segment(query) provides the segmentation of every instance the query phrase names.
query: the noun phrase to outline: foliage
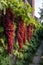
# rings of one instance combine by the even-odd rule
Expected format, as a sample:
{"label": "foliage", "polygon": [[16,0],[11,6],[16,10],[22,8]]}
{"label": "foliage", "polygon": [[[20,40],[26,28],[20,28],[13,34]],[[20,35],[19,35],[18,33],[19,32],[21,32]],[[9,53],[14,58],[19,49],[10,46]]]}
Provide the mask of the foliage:
{"label": "foliage", "polygon": [[2,56],[4,55],[0,55],[0,65],[12,65],[12,60],[10,56],[4,56],[6,55]]}

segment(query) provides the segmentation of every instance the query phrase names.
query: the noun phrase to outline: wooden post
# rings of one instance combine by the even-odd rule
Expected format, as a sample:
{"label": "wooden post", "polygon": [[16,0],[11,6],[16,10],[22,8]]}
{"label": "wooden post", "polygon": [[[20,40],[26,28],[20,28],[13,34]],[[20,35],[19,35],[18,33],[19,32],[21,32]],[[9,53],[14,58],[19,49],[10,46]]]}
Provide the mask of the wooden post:
{"label": "wooden post", "polygon": [[32,0],[32,6],[33,10],[32,15],[34,18],[34,2],[35,4],[34,0]]}

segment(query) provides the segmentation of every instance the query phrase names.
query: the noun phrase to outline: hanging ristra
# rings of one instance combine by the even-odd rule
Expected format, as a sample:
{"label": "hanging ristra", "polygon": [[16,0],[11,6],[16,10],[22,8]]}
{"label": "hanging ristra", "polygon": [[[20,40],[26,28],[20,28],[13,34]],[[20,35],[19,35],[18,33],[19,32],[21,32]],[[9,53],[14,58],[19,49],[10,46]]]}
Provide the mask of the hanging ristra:
{"label": "hanging ristra", "polygon": [[26,26],[21,16],[17,17],[18,19],[16,25],[17,23],[16,32],[16,37],[18,41],[19,47],[19,49],[22,49],[24,43],[25,45],[26,41]]}
{"label": "hanging ristra", "polygon": [[35,24],[31,23],[27,26],[27,39],[29,43],[33,35],[34,29],[34,25]]}
{"label": "hanging ristra", "polygon": [[4,31],[7,38],[8,50],[8,51],[11,55],[12,52],[14,40],[14,14],[12,13],[12,9],[11,8],[7,8],[6,10],[6,14],[4,16],[4,13],[2,19],[3,19],[2,23],[3,22]]}

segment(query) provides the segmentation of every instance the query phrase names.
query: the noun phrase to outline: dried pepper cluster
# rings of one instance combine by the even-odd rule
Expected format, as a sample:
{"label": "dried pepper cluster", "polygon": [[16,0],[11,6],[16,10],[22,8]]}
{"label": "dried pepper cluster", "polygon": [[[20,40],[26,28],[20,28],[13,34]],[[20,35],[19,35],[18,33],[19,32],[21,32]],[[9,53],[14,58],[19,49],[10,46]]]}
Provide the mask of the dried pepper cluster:
{"label": "dried pepper cluster", "polygon": [[11,53],[12,53],[12,51],[14,40],[14,16],[12,12],[11,8],[7,8],[6,10],[6,14],[4,15],[3,16],[3,25],[5,34],[6,34],[8,46],[8,52]]}
{"label": "dried pepper cluster", "polygon": [[32,23],[28,25],[27,28],[27,40],[30,41],[33,35],[34,29],[34,25]]}
{"label": "dried pepper cluster", "polygon": [[23,46],[23,42],[25,45],[26,39],[26,27],[24,22],[20,16],[18,26],[17,37],[19,45],[19,47],[21,50]]}

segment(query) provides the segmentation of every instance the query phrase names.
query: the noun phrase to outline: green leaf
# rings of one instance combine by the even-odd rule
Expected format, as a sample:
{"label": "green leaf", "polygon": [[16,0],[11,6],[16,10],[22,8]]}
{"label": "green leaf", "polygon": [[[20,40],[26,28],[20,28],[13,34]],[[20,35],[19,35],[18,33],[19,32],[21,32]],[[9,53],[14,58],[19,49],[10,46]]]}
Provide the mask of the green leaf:
{"label": "green leaf", "polygon": [[3,27],[0,26],[0,33],[4,31]]}

